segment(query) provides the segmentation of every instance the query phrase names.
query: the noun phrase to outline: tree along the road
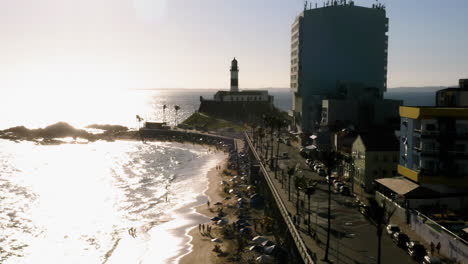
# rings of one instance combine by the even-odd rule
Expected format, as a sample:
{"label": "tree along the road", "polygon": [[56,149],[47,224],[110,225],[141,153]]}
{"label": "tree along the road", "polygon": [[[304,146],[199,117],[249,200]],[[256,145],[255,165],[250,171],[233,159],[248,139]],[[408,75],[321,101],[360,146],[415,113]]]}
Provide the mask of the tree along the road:
{"label": "tree along the road", "polygon": [[382,206],[373,198],[368,199],[369,203],[369,215],[371,222],[376,228],[376,232],[378,241],[377,256],[377,264],[381,264],[381,242],[383,231],[388,224],[396,209],[396,208],[389,210],[385,201],[386,200],[382,200]]}
{"label": "tree along the road", "polygon": [[275,179],[277,179],[278,167],[279,152],[281,135],[281,130],[285,127],[286,127],[286,121],[280,118],[276,118],[276,122],[275,123],[277,130],[277,145],[276,154],[275,173]]}
{"label": "tree along the road", "polygon": [[307,182],[304,176],[295,176],[294,179],[294,185],[296,192],[296,214],[299,215],[300,213],[299,205],[300,191],[305,189],[307,186]]}
{"label": "tree along the road", "polygon": [[288,179],[288,201],[291,201],[291,179],[294,174],[296,170],[296,168],[295,167],[289,168],[289,166],[287,171]]}
{"label": "tree along the road", "polygon": [[[311,209],[311,197],[315,192],[315,188],[316,182],[314,185],[310,186],[310,185],[306,187],[305,192],[307,196],[308,200],[308,218],[307,222],[308,226],[308,233],[311,234],[311,225],[310,221]],[[316,213],[318,213],[317,211]]]}
{"label": "tree along the road", "polygon": [[328,178],[327,184],[328,186],[328,194],[327,227],[327,237],[324,260],[326,262],[331,262],[328,258],[330,245],[331,223],[331,197],[332,193],[331,188],[332,181],[331,179],[332,169],[336,166],[337,158],[337,153],[334,151],[325,151],[327,152],[322,152],[319,159],[326,167]]}

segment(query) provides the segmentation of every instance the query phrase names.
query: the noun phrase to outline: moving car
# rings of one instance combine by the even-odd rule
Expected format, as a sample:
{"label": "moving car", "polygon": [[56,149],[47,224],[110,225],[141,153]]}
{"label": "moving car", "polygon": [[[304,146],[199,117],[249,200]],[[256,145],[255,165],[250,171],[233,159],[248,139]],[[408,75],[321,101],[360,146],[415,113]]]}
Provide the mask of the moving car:
{"label": "moving car", "polygon": [[396,225],[390,224],[386,227],[387,232],[389,235],[393,235],[393,233],[398,232],[400,232],[400,228]]}

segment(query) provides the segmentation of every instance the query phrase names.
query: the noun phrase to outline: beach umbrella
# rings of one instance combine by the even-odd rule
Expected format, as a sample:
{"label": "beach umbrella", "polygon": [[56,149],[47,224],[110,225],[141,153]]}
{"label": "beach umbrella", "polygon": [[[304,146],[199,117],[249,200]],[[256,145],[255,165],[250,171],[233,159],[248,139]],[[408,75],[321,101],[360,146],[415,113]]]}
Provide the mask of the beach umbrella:
{"label": "beach umbrella", "polygon": [[246,228],[242,228],[241,227],[240,232],[244,234],[248,234],[252,233],[252,229],[247,227]]}
{"label": "beach umbrella", "polygon": [[258,257],[257,256],[256,260],[258,263],[262,263],[267,264],[274,263],[274,258],[272,256],[266,255],[262,255]]}
{"label": "beach umbrella", "polygon": [[247,202],[245,198],[239,198],[237,201],[241,203],[243,203]]}
{"label": "beach umbrella", "polygon": [[225,218],[221,218],[223,219],[218,220],[217,224],[220,225],[224,225],[228,223],[228,220]]}
{"label": "beach umbrella", "polygon": [[268,247],[274,245],[274,243],[268,240],[265,241],[260,244],[264,247]]}
{"label": "beach umbrella", "polygon": [[211,221],[218,221],[222,218],[216,216],[212,218],[211,217]]}
{"label": "beach umbrella", "polygon": [[262,247],[258,245],[254,245],[253,247],[252,245],[249,249],[249,251],[251,251],[262,252],[263,250],[263,248]]}
{"label": "beach umbrella", "polygon": [[269,246],[264,249],[264,253],[270,255],[274,255],[279,249],[279,247],[275,245],[271,245],[273,246]]}
{"label": "beach umbrella", "polygon": [[262,236],[257,236],[253,238],[252,241],[256,244],[261,244],[266,241],[268,240],[268,239]]}
{"label": "beach umbrella", "polygon": [[223,241],[219,238],[215,238],[210,241],[217,243],[221,243]]}

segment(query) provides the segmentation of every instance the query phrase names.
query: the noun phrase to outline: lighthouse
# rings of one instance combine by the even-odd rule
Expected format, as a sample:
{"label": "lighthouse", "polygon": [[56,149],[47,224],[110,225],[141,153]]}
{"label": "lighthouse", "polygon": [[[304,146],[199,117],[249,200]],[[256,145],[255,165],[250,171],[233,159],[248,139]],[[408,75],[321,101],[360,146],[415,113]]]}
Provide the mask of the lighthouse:
{"label": "lighthouse", "polygon": [[230,71],[231,75],[231,86],[230,91],[233,92],[239,92],[238,81],[238,74],[239,70],[238,67],[238,63],[236,59],[234,58],[231,63],[231,67]]}

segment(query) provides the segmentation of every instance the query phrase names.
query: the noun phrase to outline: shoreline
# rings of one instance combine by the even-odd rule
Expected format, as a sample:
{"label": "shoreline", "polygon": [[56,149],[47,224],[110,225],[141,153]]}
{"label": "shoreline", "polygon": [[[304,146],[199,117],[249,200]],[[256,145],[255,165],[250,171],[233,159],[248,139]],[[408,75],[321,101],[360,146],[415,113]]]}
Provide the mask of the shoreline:
{"label": "shoreline", "polygon": [[[189,247],[189,252],[186,254],[179,257],[177,263],[180,264],[202,263],[209,264],[213,264],[217,263],[217,255],[212,251],[213,243],[210,238],[203,236],[197,229],[196,225],[187,231],[186,235],[191,237],[188,243]],[[226,168],[228,158],[226,157],[222,162],[220,170],[213,168],[208,171],[207,176],[207,187],[203,193],[203,194],[211,204],[211,208],[215,202],[222,201],[221,190],[219,183],[222,171]],[[212,216],[207,204],[203,204],[194,208],[195,212],[210,219]],[[206,224],[211,221],[206,222],[201,222],[198,224]]]}

